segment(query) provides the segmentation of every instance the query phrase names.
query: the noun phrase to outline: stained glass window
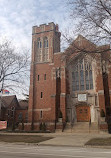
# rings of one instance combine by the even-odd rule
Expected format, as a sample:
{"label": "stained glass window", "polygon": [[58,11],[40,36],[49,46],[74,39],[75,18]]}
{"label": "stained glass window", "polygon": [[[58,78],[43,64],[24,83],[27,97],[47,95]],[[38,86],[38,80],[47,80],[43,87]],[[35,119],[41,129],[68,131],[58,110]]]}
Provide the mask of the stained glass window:
{"label": "stained glass window", "polygon": [[90,63],[84,61],[84,59],[79,61],[75,64],[72,74],[72,91],[77,91],[81,90],[80,91],[93,89],[93,78],[92,71],[92,67]]}

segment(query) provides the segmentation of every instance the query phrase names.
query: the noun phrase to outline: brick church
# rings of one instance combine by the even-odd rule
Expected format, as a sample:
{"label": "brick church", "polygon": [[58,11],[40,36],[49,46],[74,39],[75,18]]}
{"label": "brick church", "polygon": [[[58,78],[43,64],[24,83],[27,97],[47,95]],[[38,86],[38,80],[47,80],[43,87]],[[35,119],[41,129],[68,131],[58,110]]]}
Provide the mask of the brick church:
{"label": "brick church", "polygon": [[[91,124],[95,123],[102,129],[107,129],[107,122],[110,117],[111,109],[110,101],[111,93],[111,65],[109,61],[110,57],[109,45],[98,46],[87,40],[87,39],[80,35],[76,38],[68,48],[63,52],[60,51],[60,40],[61,34],[59,31],[58,25],[56,25],[52,22],[47,25],[43,24],[39,26],[34,26],[32,32],[32,57],[30,77],[29,107],[28,110],[28,122],[25,127],[28,131],[32,129],[36,131],[39,130],[41,122],[45,124],[47,130],[54,131],[58,129],[65,130],[68,124],[75,126],[77,124],[81,122],[87,122]],[[101,121],[101,117],[105,117],[105,121]]]}

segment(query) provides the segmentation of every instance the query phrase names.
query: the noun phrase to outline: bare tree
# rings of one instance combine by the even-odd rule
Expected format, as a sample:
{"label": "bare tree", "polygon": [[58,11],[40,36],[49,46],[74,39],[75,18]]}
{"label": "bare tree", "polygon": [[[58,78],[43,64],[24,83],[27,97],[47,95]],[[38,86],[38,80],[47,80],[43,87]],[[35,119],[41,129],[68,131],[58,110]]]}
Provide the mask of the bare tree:
{"label": "bare tree", "polygon": [[[86,53],[92,53],[94,58],[96,55],[98,53],[103,55],[105,51],[106,52],[107,52],[111,50],[110,46],[111,42],[111,0],[68,0],[68,5],[69,3],[71,14],[71,19],[74,23],[74,31],[73,29],[71,33],[68,29],[68,33],[67,30],[64,35],[63,33],[63,37],[68,44],[70,45],[66,51],[67,56],[69,56],[73,53],[81,52],[85,54]],[[108,55],[104,55],[104,60],[108,62],[111,62],[111,60]],[[74,41],[74,36],[78,35],[79,33],[79,37]],[[73,37],[71,37],[70,33],[74,34],[73,35]],[[84,37],[80,36],[83,35]]]}
{"label": "bare tree", "polygon": [[75,22],[76,20],[76,29],[74,33],[79,33],[83,35],[89,39],[92,40],[97,43],[97,41],[100,45],[100,42],[105,43],[105,42],[109,43],[110,42],[111,44],[111,0],[69,0],[69,4],[71,8],[71,17]]}
{"label": "bare tree", "polygon": [[1,44],[0,45],[0,91],[1,91],[6,88],[10,89],[14,89],[13,90],[21,86],[19,85],[25,84],[25,81],[28,74],[30,65],[28,51],[26,49],[22,52],[25,54],[21,54],[23,53],[17,51],[12,45],[10,41],[6,41]]}

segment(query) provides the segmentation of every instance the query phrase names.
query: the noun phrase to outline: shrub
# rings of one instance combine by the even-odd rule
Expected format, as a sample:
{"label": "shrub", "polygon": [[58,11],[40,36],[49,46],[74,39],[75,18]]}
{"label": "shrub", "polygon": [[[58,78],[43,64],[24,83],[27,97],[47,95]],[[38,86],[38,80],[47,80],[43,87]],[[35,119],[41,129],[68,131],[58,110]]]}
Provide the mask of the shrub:
{"label": "shrub", "polygon": [[43,123],[42,128],[43,131],[46,131],[46,125],[47,124]]}
{"label": "shrub", "polygon": [[42,129],[42,123],[40,123],[39,128],[41,131]]}
{"label": "shrub", "polygon": [[101,117],[105,117],[105,113],[103,109],[101,109],[101,114],[100,112],[101,116]]}
{"label": "shrub", "polygon": [[24,130],[24,122],[22,120],[22,130]]}
{"label": "shrub", "polygon": [[62,118],[62,114],[61,109],[59,113],[59,118]]}
{"label": "shrub", "polygon": [[39,125],[40,132],[41,131],[45,132],[46,130],[46,124],[44,123],[40,123],[40,127]]}

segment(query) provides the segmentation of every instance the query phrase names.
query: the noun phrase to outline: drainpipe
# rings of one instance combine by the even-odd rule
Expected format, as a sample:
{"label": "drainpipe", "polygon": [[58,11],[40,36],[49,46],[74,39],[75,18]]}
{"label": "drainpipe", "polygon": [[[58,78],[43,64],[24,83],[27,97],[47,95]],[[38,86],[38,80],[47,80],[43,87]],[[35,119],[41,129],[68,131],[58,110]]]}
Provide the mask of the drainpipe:
{"label": "drainpipe", "polygon": [[0,121],[1,119],[1,108],[2,100],[1,102],[2,97],[0,93]]}
{"label": "drainpipe", "polygon": [[34,41],[34,48],[32,48],[33,50],[33,58],[32,62],[33,66],[32,64],[33,70],[33,99],[32,112],[32,117],[31,130],[34,130],[34,111],[35,97],[35,69],[36,63],[35,58],[35,54],[36,50],[35,52],[36,48],[36,41]]}
{"label": "drainpipe", "polygon": [[2,89],[0,92],[0,121],[1,119],[1,113],[2,101]]}

